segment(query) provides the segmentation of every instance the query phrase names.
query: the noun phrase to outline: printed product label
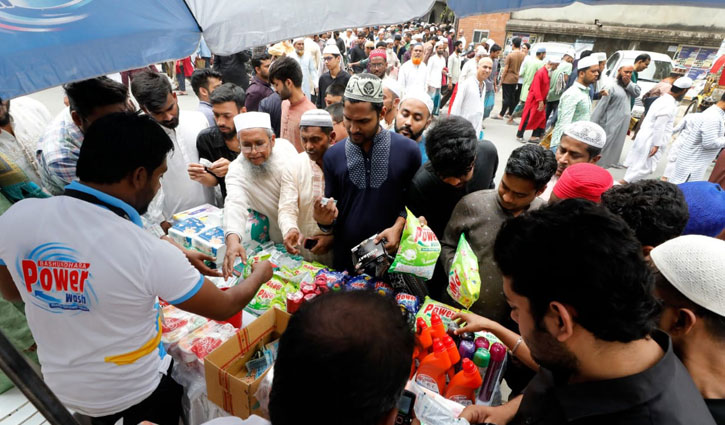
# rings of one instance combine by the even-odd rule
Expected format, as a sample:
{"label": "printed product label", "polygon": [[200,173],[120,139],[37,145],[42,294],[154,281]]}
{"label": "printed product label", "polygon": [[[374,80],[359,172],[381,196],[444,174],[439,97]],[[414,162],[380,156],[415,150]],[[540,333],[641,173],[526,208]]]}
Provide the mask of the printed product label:
{"label": "printed product label", "polygon": [[439,390],[438,385],[435,379],[428,375],[418,373],[416,376],[416,383],[424,388],[434,392],[438,394]]}
{"label": "printed product label", "polygon": [[469,406],[473,404],[471,400],[466,397],[462,395],[457,395],[450,397],[450,400],[454,401],[464,406]]}

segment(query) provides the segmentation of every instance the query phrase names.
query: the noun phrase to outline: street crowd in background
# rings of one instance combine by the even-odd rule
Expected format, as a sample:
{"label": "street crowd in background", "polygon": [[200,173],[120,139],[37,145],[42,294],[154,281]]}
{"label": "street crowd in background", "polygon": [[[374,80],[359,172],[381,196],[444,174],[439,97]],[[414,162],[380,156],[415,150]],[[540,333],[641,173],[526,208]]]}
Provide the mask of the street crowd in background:
{"label": "street crowd in background", "polygon": [[[693,82],[677,69],[646,95],[647,109],[627,156],[621,161],[635,99],[642,94],[636,79],[652,60],[645,53],[617,71],[613,84],[602,82],[606,53],[568,51],[560,59],[517,38],[470,43],[452,25],[407,24],[349,29],[293,39],[228,56],[213,55],[203,42],[195,57],[122,73],[121,82],[104,76],[64,85],[67,107],[56,117],[31,97],[3,100],[0,106],[0,286],[6,299],[26,301],[28,272],[16,259],[43,243],[70,240],[94,250],[91,263],[105,270],[94,280],[114,282],[113,288],[94,287],[115,297],[106,320],[77,316],[52,323],[27,302],[24,310],[34,337],[15,340],[33,358],[36,344],[45,380],[67,405],[98,423],[114,423],[120,417],[172,423],[178,418],[179,390],[162,358],[148,355],[127,372],[111,362],[84,360],[116,339],[157,323],[149,312],[156,296],[205,317],[223,319],[242,309],[273,272],[269,262],[259,263],[245,283],[223,292],[198,274],[229,277],[240,259],[246,263],[245,228],[263,216],[269,221],[265,233],[292,254],[353,273],[351,249],[371,236],[395,256],[406,224],[406,208],[426,223],[441,242],[441,256],[427,287],[430,297],[454,305],[444,287],[461,235],[465,235],[478,261],[482,295],[462,317],[468,330],[489,330],[509,345],[514,360],[505,375],[513,394],[502,406],[469,406],[461,415],[471,423],[590,423],[725,424],[725,155],[718,155],[725,146],[725,96],[705,111],[677,119],[678,105]],[[317,423],[391,424],[411,366],[412,336],[392,303],[360,293],[344,293],[311,302],[294,317],[282,339],[269,406],[272,424]],[[212,258],[174,243],[167,235],[173,214],[204,204],[223,206],[226,255],[218,271],[207,264]],[[485,138],[488,120],[505,120],[520,145],[506,158],[504,175],[498,176],[497,141]],[[177,97],[186,94],[187,80],[199,101],[198,110],[180,110]],[[649,179],[673,138],[663,178]],[[94,332],[82,345],[66,338],[79,326]],[[68,365],[83,359],[82,373],[68,374]],[[2,311],[21,317],[24,311],[9,303]],[[628,168],[619,182],[606,169]],[[145,334],[134,334],[131,346],[143,345]],[[493,111],[499,91],[503,106]],[[157,403],[172,407],[160,414]],[[325,408],[310,409],[324,399]]]}

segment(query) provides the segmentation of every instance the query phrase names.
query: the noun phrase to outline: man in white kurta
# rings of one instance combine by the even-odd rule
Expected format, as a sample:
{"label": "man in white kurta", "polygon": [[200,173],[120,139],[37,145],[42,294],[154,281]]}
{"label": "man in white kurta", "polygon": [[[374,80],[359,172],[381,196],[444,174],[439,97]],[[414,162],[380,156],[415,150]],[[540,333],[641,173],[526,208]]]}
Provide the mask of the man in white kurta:
{"label": "man in white kurta", "polygon": [[468,78],[459,83],[459,89],[453,102],[451,109],[450,114],[461,116],[470,122],[475,130],[478,138],[482,140],[483,132],[483,120],[485,92],[485,81],[491,73],[492,67],[492,60],[489,58],[483,58],[478,61],[477,73],[475,78]]}
{"label": "man in white kurta", "polygon": [[435,45],[435,54],[430,57],[427,64],[427,75],[426,79],[427,91],[433,100],[434,104],[433,115],[438,115],[441,94],[442,80],[446,66],[446,61],[445,56],[447,43],[440,41]]}
{"label": "man in white kurta", "polygon": [[248,112],[237,115],[234,120],[241,146],[241,154],[230,164],[225,180],[227,191],[224,212],[224,230],[227,252],[224,264],[224,276],[230,276],[237,255],[247,260],[242,244],[247,224],[247,218],[250,210],[263,214],[269,218],[269,236],[273,242],[280,243],[284,240],[278,224],[278,209],[283,172],[297,155],[297,151],[291,143],[284,139],[275,138],[272,129],[269,114],[261,112]]}
{"label": "man in white kurta", "polygon": [[[302,255],[307,261],[316,261],[332,267],[332,251],[330,250],[333,236],[324,234],[313,217],[315,200],[324,197],[325,182],[322,166],[323,157],[335,136],[332,118],[326,110],[309,110],[302,115],[300,124],[302,143],[305,150],[292,159],[289,166],[283,171],[280,192],[278,216],[278,224],[284,239],[285,247],[289,253]],[[306,249],[304,241],[313,241],[314,246]]]}
{"label": "man in white kurta", "polygon": [[422,61],[423,57],[423,46],[419,43],[412,47],[411,59],[403,64],[400,69],[398,76],[398,80],[404,95],[407,90],[414,90],[427,91],[426,85],[427,75],[427,65]]}
{"label": "man in white kurta", "polygon": [[290,55],[293,58],[298,62],[301,68],[303,76],[302,89],[305,95],[310,100],[311,96],[317,88],[319,78],[318,75],[318,63],[311,53],[306,52],[305,47],[305,39],[299,38],[294,40],[294,44],[295,52]]}
{"label": "man in white kurta", "polygon": [[669,142],[673,134],[674,122],[679,102],[683,97],[692,84],[692,80],[687,77],[683,77],[675,81],[670,92],[660,97],[652,104],[648,113],[643,121],[632,148],[627,157],[624,164],[628,168],[621,183],[632,183],[644,179],[656,169],[663,152],[662,147]]}
{"label": "man in white kurta", "polygon": [[700,117],[690,124],[691,129],[681,132],[676,143],[677,147],[674,169],[671,176],[667,176],[669,181],[675,184],[679,184],[691,181],[705,181],[707,168],[717,156],[721,149],[725,148],[725,97],[714,105],[710,106],[707,110],[700,114],[692,114]]}

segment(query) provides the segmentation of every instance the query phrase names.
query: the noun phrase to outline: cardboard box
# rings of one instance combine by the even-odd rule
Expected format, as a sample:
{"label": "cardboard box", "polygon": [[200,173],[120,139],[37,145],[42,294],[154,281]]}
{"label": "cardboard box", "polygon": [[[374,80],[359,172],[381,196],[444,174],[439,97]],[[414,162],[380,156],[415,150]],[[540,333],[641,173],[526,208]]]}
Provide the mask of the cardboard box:
{"label": "cardboard box", "polygon": [[230,414],[246,420],[252,413],[264,417],[268,416],[262,412],[258,401],[254,395],[267,372],[257,379],[247,378],[245,364],[252,356],[257,348],[279,338],[286,329],[290,317],[289,313],[273,308],[262,315],[208,355],[204,360],[208,399],[222,408]]}

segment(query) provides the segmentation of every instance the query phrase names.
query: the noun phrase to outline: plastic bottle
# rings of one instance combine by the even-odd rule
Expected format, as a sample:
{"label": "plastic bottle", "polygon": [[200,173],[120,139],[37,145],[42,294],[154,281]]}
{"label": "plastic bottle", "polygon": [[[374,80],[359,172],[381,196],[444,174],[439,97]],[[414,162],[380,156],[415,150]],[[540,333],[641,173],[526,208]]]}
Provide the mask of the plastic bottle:
{"label": "plastic bottle", "polygon": [[445,347],[441,341],[436,339],[433,343],[433,352],[424,358],[419,367],[415,378],[415,382],[425,388],[440,394],[444,394],[446,383],[446,375],[451,366],[451,363]]}
{"label": "plastic bottle", "polygon": [[459,345],[459,353],[462,359],[468,358],[472,361],[476,348],[474,342],[470,340],[462,339]]}
{"label": "plastic bottle", "polygon": [[450,360],[452,365],[448,372],[449,379],[453,378],[456,372],[460,371],[460,362],[461,358],[457,348],[454,340],[450,336],[446,335],[442,341],[445,347]]}
{"label": "plastic bottle", "polygon": [[506,354],[506,348],[503,344],[496,342],[490,347],[490,362],[483,381],[484,381],[479,394],[479,400],[486,403],[490,401],[490,400],[499,377],[499,373],[503,365]]}
{"label": "plastic bottle", "polygon": [[462,370],[455,375],[449,384],[445,394],[446,398],[457,402],[465,406],[472,405],[476,399],[476,392],[483,382],[476,366],[471,360],[464,358],[462,362]]}
{"label": "plastic bottle", "polygon": [[488,350],[490,347],[490,343],[487,338],[481,337],[477,337],[474,342],[477,349],[480,348],[484,348]]}
{"label": "plastic bottle", "polygon": [[428,326],[423,318],[419,317],[416,322],[417,333],[416,337],[418,345],[427,353],[431,347],[433,343],[431,331],[431,328]]}
{"label": "plastic bottle", "polygon": [[489,351],[485,348],[478,348],[474,354],[473,358],[473,362],[477,367],[482,380],[485,378],[488,367],[490,363],[490,355]]}
{"label": "plastic bottle", "polygon": [[434,338],[439,338],[441,342],[446,335],[446,328],[442,321],[441,317],[436,313],[431,314],[431,333]]}
{"label": "plastic bottle", "polygon": [[411,370],[409,378],[409,380],[413,378],[414,375],[417,368],[417,364],[419,355],[419,347],[417,346],[415,347],[414,348],[413,355],[411,365]]}

